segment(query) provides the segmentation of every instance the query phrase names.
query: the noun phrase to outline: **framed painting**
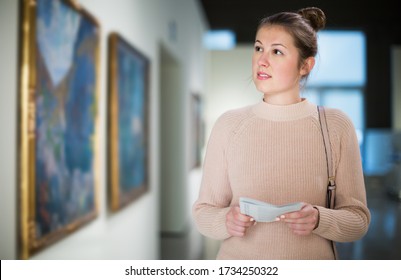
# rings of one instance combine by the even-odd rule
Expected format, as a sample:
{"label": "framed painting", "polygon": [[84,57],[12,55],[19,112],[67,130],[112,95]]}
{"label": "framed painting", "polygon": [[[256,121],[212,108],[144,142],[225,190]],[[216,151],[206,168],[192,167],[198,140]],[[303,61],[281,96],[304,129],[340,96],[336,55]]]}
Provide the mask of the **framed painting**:
{"label": "framed painting", "polygon": [[109,189],[110,197],[109,201],[111,210],[116,211],[129,204],[142,195],[148,190],[148,114],[149,106],[148,102],[149,90],[149,78],[150,62],[146,57],[131,45],[118,33],[111,33],[109,36],[109,84],[108,137]]}
{"label": "framed painting", "polygon": [[74,1],[60,0],[21,0],[21,30],[19,100],[19,178],[20,258],[25,259],[76,230],[96,217],[98,211],[96,185],[98,178],[97,169],[98,123],[97,117],[100,27],[96,19]]}

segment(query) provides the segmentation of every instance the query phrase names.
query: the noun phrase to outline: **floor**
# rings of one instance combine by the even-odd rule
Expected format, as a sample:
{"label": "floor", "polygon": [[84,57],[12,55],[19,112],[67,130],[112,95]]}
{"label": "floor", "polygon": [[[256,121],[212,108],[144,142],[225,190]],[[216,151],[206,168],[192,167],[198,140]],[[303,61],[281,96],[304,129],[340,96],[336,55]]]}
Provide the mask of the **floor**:
{"label": "floor", "polygon": [[365,178],[367,192],[368,206],[371,212],[371,223],[368,232],[361,240],[351,243],[337,244],[340,259],[351,260],[401,260],[401,200],[394,196],[389,194],[385,181],[385,177],[369,177]]}
{"label": "floor", "polygon": [[[393,196],[389,195],[386,186],[384,177],[374,176],[365,178],[367,192],[368,206],[371,212],[371,223],[368,232],[361,240],[350,243],[338,243],[337,246],[340,259],[345,260],[401,260],[401,200]],[[216,254],[220,243],[217,241],[207,239],[205,243],[205,251],[204,259],[215,259]]]}

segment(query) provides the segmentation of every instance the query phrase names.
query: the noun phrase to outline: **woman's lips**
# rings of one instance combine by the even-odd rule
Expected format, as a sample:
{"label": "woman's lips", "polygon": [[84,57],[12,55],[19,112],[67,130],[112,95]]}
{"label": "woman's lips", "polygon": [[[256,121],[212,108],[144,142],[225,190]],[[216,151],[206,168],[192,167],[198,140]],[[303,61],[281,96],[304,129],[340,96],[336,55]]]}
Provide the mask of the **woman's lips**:
{"label": "woman's lips", "polygon": [[257,78],[260,80],[266,80],[270,78],[271,78],[271,76],[264,72],[257,72]]}

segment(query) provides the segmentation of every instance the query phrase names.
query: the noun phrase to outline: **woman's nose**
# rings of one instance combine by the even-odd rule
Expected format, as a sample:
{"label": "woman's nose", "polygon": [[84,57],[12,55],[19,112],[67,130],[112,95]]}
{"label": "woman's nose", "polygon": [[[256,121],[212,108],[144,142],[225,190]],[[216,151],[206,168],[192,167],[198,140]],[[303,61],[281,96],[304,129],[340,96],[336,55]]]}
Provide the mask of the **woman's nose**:
{"label": "woman's nose", "polygon": [[267,54],[263,53],[262,53],[258,60],[258,62],[259,66],[268,67],[270,65],[269,62]]}

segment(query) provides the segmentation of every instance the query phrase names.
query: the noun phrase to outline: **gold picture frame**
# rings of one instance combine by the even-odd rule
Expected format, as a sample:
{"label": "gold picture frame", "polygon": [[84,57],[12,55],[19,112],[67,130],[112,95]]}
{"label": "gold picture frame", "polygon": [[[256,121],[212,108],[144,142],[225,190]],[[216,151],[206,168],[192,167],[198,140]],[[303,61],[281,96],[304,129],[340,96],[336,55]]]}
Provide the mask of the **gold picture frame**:
{"label": "gold picture frame", "polygon": [[148,144],[149,122],[148,118],[149,112],[149,79],[150,63],[146,56],[140,52],[118,33],[114,32],[109,35],[109,89],[108,102],[109,106],[108,117],[108,159],[109,202],[110,208],[114,212],[128,205],[148,191],[148,164],[149,160]]}
{"label": "gold picture frame", "polygon": [[100,27],[95,18],[73,0],[21,0],[19,98],[18,160],[19,208],[19,258],[26,259],[76,230],[96,217],[98,212],[97,184],[98,178],[98,90]]}

